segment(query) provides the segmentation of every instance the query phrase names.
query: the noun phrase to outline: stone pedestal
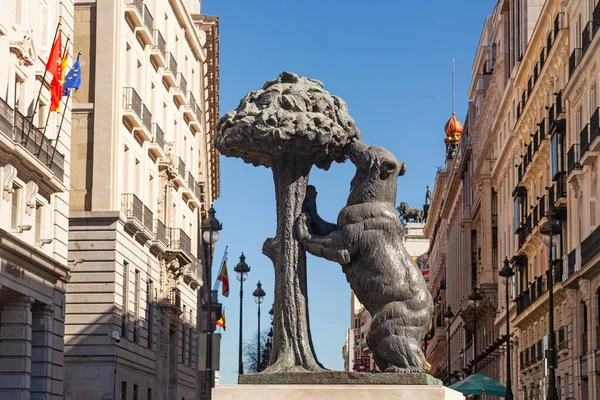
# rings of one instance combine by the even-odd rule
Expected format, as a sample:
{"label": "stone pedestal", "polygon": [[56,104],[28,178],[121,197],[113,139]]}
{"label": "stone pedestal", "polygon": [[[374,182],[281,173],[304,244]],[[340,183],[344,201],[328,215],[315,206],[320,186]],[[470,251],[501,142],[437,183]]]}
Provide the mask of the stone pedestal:
{"label": "stone pedestal", "polygon": [[348,400],[362,400],[366,399],[391,400],[464,400],[463,395],[451,389],[438,385],[304,385],[223,385],[213,388],[212,400]]}

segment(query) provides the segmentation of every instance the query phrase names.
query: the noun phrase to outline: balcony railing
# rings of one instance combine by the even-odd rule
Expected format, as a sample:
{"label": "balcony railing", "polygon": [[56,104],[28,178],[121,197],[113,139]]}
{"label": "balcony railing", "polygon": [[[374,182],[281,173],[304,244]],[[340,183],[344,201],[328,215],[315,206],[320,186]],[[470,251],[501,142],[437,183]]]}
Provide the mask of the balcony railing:
{"label": "balcony railing", "polygon": [[600,253],[600,227],[597,227],[592,233],[581,242],[581,258],[582,268],[586,267],[589,262],[597,255]]}
{"label": "balcony railing", "polygon": [[580,145],[578,144],[574,144],[569,150],[567,156],[567,160],[568,172],[569,176],[575,169],[581,169],[580,160]]}
{"label": "balcony railing", "polygon": [[580,134],[580,145],[581,147],[580,152],[582,157],[586,154],[589,149],[590,140],[589,137],[589,124],[586,124]]}
{"label": "balcony railing", "polygon": [[134,114],[142,121],[142,108],[143,106],[141,98],[135,89],[131,87],[125,87],[124,90],[124,106],[125,110],[133,111]]}
{"label": "balcony railing", "polygon": [[582,44],[583,56],[586,53],[593,37],[592,29],[593,22],[589,21],[585,26],[581,34],[581,38]]}
{"label": "balcony railing", "polygon": [[566,28],[565,15],[564,13],[560,12],[561,13],[557,13],[557,14],[554,21],[554,35],[555,39],[558,35],[561,28],[562,29]]}
{"label": "balcony railing", "polygon": [[576,249],[574,249],[568,254],[567,259],[568,257],[568,274],[569,276],[573,275],[575,271],[576,259]]}
{"label": "balcony railing", "polygon": [[177,228],[170,228],[169,239],[169,248],[173,251],[180,251],[187,257],[190,262],[193,258],[191,251],[191,240],[189,236],[182,230]]}
{"label": "balcony railing", "polygon": [[125,216],[128,220],[132,220],[138,223],[142,226],[144,221],[143,218],[144,211],[143,209],[144,207],[142,201],[134,194],[130,193],[126,193],[122,195],[122,209]]}
{"label": "balcony railing", "polygon": [[572,77],[577,67],[581,61],[582,59],[583,53],[582,48],[575,48],[571,54],[570,58],[569,59],[569,77]]}
{"label": "balcony railing", "polygon": [[160,127],[156,122],[152,125],[154,126],[153,132],[153,143],[157,144],[162,149],[164,149],[164,133]]}
{"label": "balcony railing", "polygon": [[197,199],[201,202],[203,201],[202,191],[202,187],[197,183],[199,182],[194,182],[194,194]]}
{"label": "balcony railing", "polygon": [[126,5],[129,5],[134,6],[140,17],[141,19],[143,15],[144,7],[143,0],[126,0]]}
{"label": "balcony railing", "polygon": [[52,172],[58,180],[63,181],[64,175],[64,155],[55,150],[51,140],[45,136],[43,132],[32,123],[30,118],[26,117],[18,111],[14,110],[2,99],[0,99],[0,133],[4,135],[10,141],[20,145],[30,154],[38,160]]}
{"label": "balcony railing", "polygon": [[149,133],[152,132],[152,115],[148,109],[143,103],[142,106],[142,121],[145,128],[147,129]]}
{"label": "balcony railing", "polygon": [[144,7],[143,17],[143,21],[144,25],[150,34],[154,33],[153,32],[154,24],[154,19],[147,6],[144,3],[143,9]]}
{"label": "balcony railing", "polygon": [[178,175],[182,178],[185,178],[185,172],[186,168],[185,164],[181,158],[179,157],[177,157],[177,171]]}
{"label": "balcony railing", "polygon": [[188,189],[192,192],[194,191],[194,185],[195,181],[192,174],[188,170],[187,179],[187,185]]}
{"label": "balcony railing", "polygon": [[153,229],[154,237],[154,241],[162,245],[165,249],[168,248],[169,244],[165,226],[162,222],[162,221],[158,219],[154,219],[154,231]]}
{"label": "balcony railing", "polygon": [[167,59],[166,54],[166,42],[161,33],[158,29],[154,29],[154,48],[157,49],[162,56],[165,61]]}
{"label": "balcony railing", "polygon": [[144,228],[148,230],[149,232],[153,232],[153,214],[151,210],[148,207],[144,206],[143,209],[143,220]]}

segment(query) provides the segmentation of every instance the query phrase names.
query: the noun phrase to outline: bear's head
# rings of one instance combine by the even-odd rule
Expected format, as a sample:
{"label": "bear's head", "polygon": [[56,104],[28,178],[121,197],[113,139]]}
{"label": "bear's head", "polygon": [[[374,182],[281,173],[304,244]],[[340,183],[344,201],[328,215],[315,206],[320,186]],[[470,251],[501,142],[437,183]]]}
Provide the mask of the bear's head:
{"label": "bear's head", "polygon": [[405,164],[398,161],[394,155],[389,151],[381,147],[375,146],[368,147],[363,143],[359,141],[355,141],[348,145],[348,154],[351,161],[356,167],[356,173],[351,183],[351,188],[348,200],[347,205],[359,204],[369,202],[380,202],[389,203],[393,207],[396,201],[397,181],[398,176],[404,175],[406,168]]}

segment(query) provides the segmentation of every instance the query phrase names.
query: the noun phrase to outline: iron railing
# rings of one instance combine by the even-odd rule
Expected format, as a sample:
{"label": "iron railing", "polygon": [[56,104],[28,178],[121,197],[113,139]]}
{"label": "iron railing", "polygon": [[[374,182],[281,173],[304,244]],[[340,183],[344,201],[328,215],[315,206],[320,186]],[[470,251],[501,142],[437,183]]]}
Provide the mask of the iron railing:
{"label": "iron railing", "polygon": [[167,59],[166,54],[166,42],[160,31],[158,29],[154,29],[154,48],[159,50],[160,53],[165,60]]}
{"label": "iron railing", "polygon": [[593,22],[589,21],[585,26],[581,34],[582,52],[584,56],[586,53],[591,43],[593,36],[592,32],[592,28]]}
{"label": "iron railing", "polygon": [[194,194],[198,200],[202,202],[203,201],[202,190],[201,186],[197,183],[199,182],[194,182]]}
{"label": "iron railing", "polygon": [[172,74],[174,78],[177,78],[178,74],[178,66],[172,53],[167,51],[166,56],[166,64],[165,70]]}
{"label": "iron railing", "polygon": [[124,214],[126,218],[130,219],[131,218],[137,221],[142,225],[144,221],[143,216],[144,211],[143,210],[144,207],[142,202],[135,194],[131,193],[126,193],[122,195],[122,209]]}
{"label": "iron railing", "polygon": [[569,59],[569,77],[572,77],[577,67],[581,61],[583,53],[582,48],[575,48],[571,54],[570,58]]}
{"label": "iron railing", "polygon": [[600,253],[600,227],[597,227],[592,233],[581,242],[581,264],[582,269],[597,255]]}
{"label": "iron railing", "polygon": [[151,210],[147,207],[143,205],[143,220],[144,228],[151,232],[153,231],[153,214]]}
{"label": "iron railing", "polygon": [[166,232],[166,228],[165,226],[160,219],[154,219],[154,227],[153,231],[154,235],[154,241],[161,243],[166,249],[169,245],[169,244]]}
{"label": "iron railing", "polygon": [[142,120],[144,127],[149,131],[147,132],[152,132],[152,115],[144,103],[142,106]]}
{"label": "iron railing", "polygon": [[148,30],[151,34],[153,32],[154,24],[154,19],[147,6],[144,3],[143,21],[144,25]]}
{"label": "iron railing", "polygon": [[181,229],[177,228],[169,228],[169,246],[172,251],[182,251],[191,261],[193,258],[191,251],[191,240],[189,236]]}
{"label": "iron railing", "polygon": [[565,15],[563,12],[559,12],[556,16],[554,22],[554,36],[556,40],[556,36],[557,37],[560,30],[561,29],[565,28]]}
{"label": "iron railing", "polygon": [[124,106],[125,110],[133,111],[140,120],[142,120],[142,110],[143,104],[141,98],[137,92],[133,87],[124,87]]}
{"label": "iron railing", "polygon": [[596,108],[596,109],[592,116],[590,120],[590,137],[589,142],[590,146],[594,142],[596,138],[600,136],[600,108]]}
{"label": "iron railing", "polygon": [[186,100],[187,102],[187,82],[182,73],[179,73],[179,80],[178,89],[182,92],[183,96]]}
{"label": "iron railing", "polygon": [[569,276],[573,275],[575,271],[576,259],[576,249],[574,249],[568,254],[567,259],[568,257],[568,274]]}
{"label": "iron railing", "polygon": [[143,16],[144,7],[143,0],[127,0],[126,3],[126,5],[133,5],[138,13],[141,19]]}
{"label": "iron railing", "polygon": [[164,149],[164,133],[160,127],[157,123],[153,123],[153,143],[159,145],[161,149]]}
{"label": "iron railing", "polygon": [[189,190],[193,192],[194,190],[194,185],[195,181],[192,174],[188,170],[187,179],[187,186]]}
{"label": "iron railing", "polygon": [[177,172],[179,176],[183,179],[185,179],[185,171],[186,169],[185,164],[181,158],[179,157],[176,158],[177,166]]}
{"label": "iron railing", "polygon": [[580,154],[581,156],[580,148],[580,144],[573,144],[569,150],[567,154],[567,160],[568,174],[570,174],[576,169],[581,169],[580,160]]}
{"label": "iron railing", "polygon": [[580,151],[581,157],[583,157],[589,149],[590,142],[589,133],[589,124],[586,124],[580,134]]}

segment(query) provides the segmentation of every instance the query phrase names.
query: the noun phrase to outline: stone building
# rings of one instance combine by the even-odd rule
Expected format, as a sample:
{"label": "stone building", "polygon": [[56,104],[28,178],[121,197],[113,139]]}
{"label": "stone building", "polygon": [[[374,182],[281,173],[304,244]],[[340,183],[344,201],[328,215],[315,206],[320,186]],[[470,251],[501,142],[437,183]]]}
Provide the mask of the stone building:
{"label": "stone building", "polygon": [[[371,315],[357,298],[353,292],[351,292],[350,319],[350,327],[347,331],[346,338],[342,353],[344,360],[344,367],[346,371],[368,372],[374,370],[376,367],[366,340],[371,322]],[[415,260],[422,270],[426,270],[427,258],[422,256],[426,253],[430,243],[423,233],[423,223],[409,222],[404,227],[403,238],[403,242],[408,252]]]}
{"label": "stone building", "polygon": [[[600,5],[595,1],[566,1],[552,0],[533,2],[499,1],[486,21],[474,62],[467,127],[470,139],[459,145],[458,155],[471,148],[469,181],[451,180],[460,156],[455,158],[453,167],[437,175],[430,215],[453,201],[449,193],[462,192],[462,204],[471,205],[470,232],[450,232],[447,226],[457,227],[440,210],[438,223],[430,217],[425,231],[435,244],[429,257],[433,269],[448,272],[444,298],[456,314],[450,327],[450,357],[452,378],[464,377],[473,371],[465,362],[473,359],[460,336],[465,336],[457,322],[469,314],[458,300],[461,290],[454,283],[466,261],[449,262],[456,246],[445,246],[442,242],[477,240],[470,246],[474,267],[472,282],[484,299],[477,308],[478,366],[488,375],[506,382],[506,312],[510,312],[512,387],[516,399],[545,398],[548,384],[549,276],[553,279],[555,349],[557,354],[556,385],[560,398],[595,399],[600,395],[600,295],[597,262],[600,250],[597,231],[598,196],[596,151],[600,140],[596,63],[600,57],[597,29],[600,24]],[[550,251],[540,230],[550,209],[554,212],[561,228],[559,239]],[[504,286],[496,273],[506,258],[516,275],[509,283],[508,311]],[[479,315],[485,315],[485,321],[480,328]]]}
{"label": "stone building", "polygon": [[199,0],[127,0],[121,1],[77,2],[75,6],[74,46],[81,49],[83,84],[74,97],[73,114],[73,142],[69,224],[69,257],[74,263],[68,288],[65,328],[65,364],[67,371],[65,394],[67,399],[195,399],[197,395],[198,304],[204,264],[199,225],[211,204],[219,195],[219,171],[218,156],[212,144],[218,116],[218,19],[200,14]]}
{"label": "stone building", "polygon": [[[63,345],[65,292],[69,272],[67,251],[68,241],[68,205],[70,182],[69,154],[71,137],[70,110],[63,105],[61,113],[49,112],[51,74],[44,71],[60,19],[62,23],[62,43],[72,53],[72,46],[66,42],[73,28],[73,1],[39,0],[34,7],[22,1],[2,2],[0,17],[0,143],[0,267],[0,399],[47,399],[61,398],[65,373],[63,366]],[[65,112],[65,124],[59,126]]]}

